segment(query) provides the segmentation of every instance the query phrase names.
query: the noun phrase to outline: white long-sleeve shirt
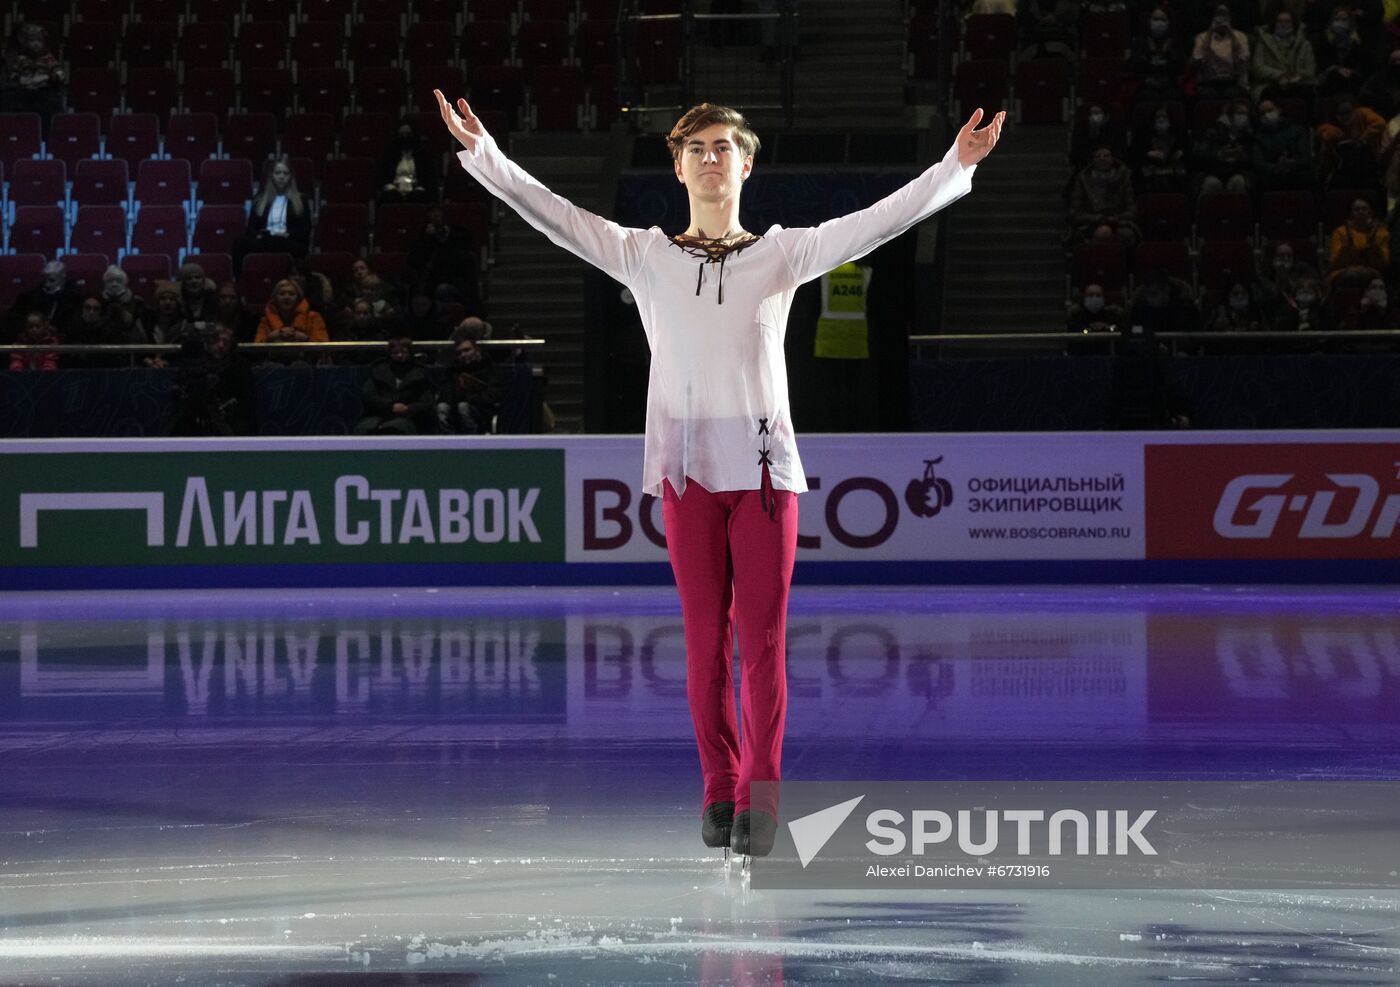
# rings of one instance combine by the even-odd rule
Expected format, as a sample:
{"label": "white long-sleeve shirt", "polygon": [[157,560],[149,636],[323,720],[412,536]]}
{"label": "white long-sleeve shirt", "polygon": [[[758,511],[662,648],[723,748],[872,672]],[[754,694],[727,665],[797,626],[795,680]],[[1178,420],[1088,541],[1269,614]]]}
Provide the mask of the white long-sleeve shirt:
{"label": "white long-sleeve shirt", "polygon": [[970,191],[974,166],[962,167],[952,146],[942,160],[905,186],[865,209],[807,228],[786,229],[774,224],[763,237],[714,261],[682,248],[658,228],[627,228],[582,209],[555,194],[506,157],[489,135],[457,155],[463,167],[549,239],[628,286],[635,299],[652,354],[646,423],[643,490],[661,498],[665,479],[682,495],[688,476],[710,491],[760,489],[763,463],[768,464],[773,488],[801,493],[808,490],[791,422],[783,342],[795,288],[849,261],[858,259]]}

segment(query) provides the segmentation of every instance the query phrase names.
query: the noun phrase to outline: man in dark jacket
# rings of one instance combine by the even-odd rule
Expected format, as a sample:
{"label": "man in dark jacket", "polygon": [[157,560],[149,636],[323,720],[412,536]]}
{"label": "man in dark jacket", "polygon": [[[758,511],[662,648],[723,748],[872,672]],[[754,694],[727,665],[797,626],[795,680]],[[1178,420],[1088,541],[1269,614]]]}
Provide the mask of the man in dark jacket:
{"label": "man in dark jacket", "polygon": [[1313,161],[1310,133],[1301,126],[1283,116],[1281,107],[1272,98],[1260,99],[1257,109],[1259,125],[1255,132],[1250,152],[1252,164],[1262,189],[1311,189],[1317,181]]}
{"label": "man in dark jacket", "polygon": [[397,333],[388,343],[388,359],[378,362],[372,367],[363,389],[365,416],[355,427],[355,434],[417,434],[425,431],[434,414],[434,389],[425,371],[414,359],[411,338]]}

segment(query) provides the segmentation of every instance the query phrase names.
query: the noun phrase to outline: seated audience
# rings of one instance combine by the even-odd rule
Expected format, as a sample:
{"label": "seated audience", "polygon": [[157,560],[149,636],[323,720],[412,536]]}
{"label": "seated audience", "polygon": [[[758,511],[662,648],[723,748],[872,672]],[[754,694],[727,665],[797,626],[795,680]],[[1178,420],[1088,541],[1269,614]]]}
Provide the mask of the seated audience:
{"label": "seated audience", "polygon": [[464,339],[456,344],[454,363],[449,370],[447,383],[437,407],[440,428],[443,432],[458,434],[490,434],[493,430],[493,422],[499,411],[500,399],[493,363],[473,339]]}
{"label": "seated audience", "polygon": [[[27,315],[16,340],[20,345],[57,345],[62,342],[54,327],[42,311],[31,311]],[[53,370],[58,368],[59,356],[56,351],[13,351],[10,356],[9,370],[14,371],[37,370]]]}
{"label": "seated audience", "polygon": [[1331,233],[1328,251],[1329,283],[1335,291],[1340,286],[1344,292],[1354,290],[1357,282],[1367,283],[1376,277],[1383,277],[1390,267],[1390,231],[1376,220],[1371,203],[1359,197],[1352,204],[1348,220]]}
{"label": "seated audience", "polygon": [[438,154],[416,132],[411,124],[405,122],[400,124],[396,138],[385,151],[381,158],[378,174],[380,186],[379,203],[405,202],[429,202],[437,200],[439,183]]}
{"label": "seated audience", "polygon": [[433,415],[435,402],[432,384],[424,370],[415,360],[411,339],[399,333],[388,342],[388,358],[374,363],[363,389],[365,416],[355,427],[355,434],[419,434],[427,431]]}
{"label": "seated audience", "polygon": [[1285,117],[1279,104],[1270,96],[1259,100],[1257,109],[1259,126],[1254,132],[1250,150],[1252,166],[1261,190],[1286,189],[1314,189],[1317,179],[1313,164],[1310,134],[1305,128]]}
{"label": "seated audience", "polygon": [[1076,180],[1071,197],[1071,208],[1075,229],[1080,239],[1097,239],[1112,238],[1128,244],[1136,243],[1138,231],[1134,223],[1136,208],[1130,173],[1126,165],[1114,158],[1110,147],[1101,144],[1094,150],[1091,164],[1082,170]]}
{"label": "seated audience", "polygon": [[53,116],[63,110],[66,75],[55,46],[51,44],[47,30],[40,24],[20,22],[3,56],[3,67],[0,71],[0,112],[36,113],[40,118],[42,133],[47,136]]}
{"label": "seated audience", "polygon": [[1263,96],[1308,96],[1315,89],[1317,80],[1315,56],[1312,46],[1305,32],[1298,30],[1292,10],[1285,7],[1278,10],[1270,27],[1260,28],[1254,44],[1250,72],[1252,97],[1256,102]]}
{"label": "seated audience", "polygon": [[1193,148],[1193,156],[1198,172],[1193,180],[1200,194],[1211,194],[1222,191],[1237,192],[1248,192],[1252,190],[1254,180],[1252,158],[1253,136],[1251,132],[1248,103],[1241,101],[1230,101],[1216,122],[1202,135]]}
{"label": "seated audience", "polygon": [[284,278],[275,284],[255,333],[254,342],[265,343],[327,342],[329,338],[325,323],[320,314],[311,309],[300,286],[294,279]]}
{"label": "seated audience", "polygon": [[261,187],[252,202],[246,231],[233,243],[232,256],[235,272],[241,272],[244,258],[251,253],[287,253],[299,259],[308,253],[311,228],[310,207],[298,189],[288,156],[284,154],[268,161]]}
{"label": "seated audience", "polygon": [[1198,96],[1212,98],[1229,97],[1247,92],[1250,61],[1250,48],[1248,39],[1244,33],[1233,28],[1230,8],[1223,3],[1215,8],[1209,28],[1196,36],[1191,55],[1191,66]]}

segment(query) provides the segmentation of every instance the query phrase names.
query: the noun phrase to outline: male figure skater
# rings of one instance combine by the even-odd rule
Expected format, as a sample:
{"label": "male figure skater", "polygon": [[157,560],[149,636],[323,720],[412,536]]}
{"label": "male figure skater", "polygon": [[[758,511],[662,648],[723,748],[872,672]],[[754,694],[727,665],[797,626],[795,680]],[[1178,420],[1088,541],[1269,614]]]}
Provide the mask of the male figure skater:
{"label": "male figure skater", "polygon": [[[778,781],[786,707],[785,622],[798,525],[796,495],[807,490],[790,419],[783,340],[795,288],[847,262],[858,258],[970,191],[971,174],[1000,138],[1004,112],[978,130],[983,111],[976,109],[941,162],[896,192],[863,210],[808,228],[786,229],[774,224],[763,236],[745,231],[739,221],[740,192],[760,142],[740,113],[705,102],[684,113],[668,136],[676,178],[687,188],[691,223],[684,234],[621,227],[557,197],[506,157],[462,98],[453,106],[437,91],[442,120],[465,149],[457,155],[464,168],[547,237],[631,288],[652,353],[645,438],[644,491],[662,499],[667,546],[682,605],[687,658],[687,689],[703,773],[702,841],[754,856],[769,853],[776,831],[776,798],[752,801],[752,781]],[[732,670],[733,633],[737,621],[741,667],[742,744],[736,727]]]}

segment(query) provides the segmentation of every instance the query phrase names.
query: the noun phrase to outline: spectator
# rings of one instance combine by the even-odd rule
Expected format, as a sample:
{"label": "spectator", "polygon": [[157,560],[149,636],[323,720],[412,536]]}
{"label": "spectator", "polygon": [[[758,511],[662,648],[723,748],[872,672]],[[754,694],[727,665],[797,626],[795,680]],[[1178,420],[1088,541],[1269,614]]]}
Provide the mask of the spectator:
{"label": "spectator", "polygon": [[1355,15],[1350,6],[1343,4],[1335,7],[1317,50],[1317,60],[1319,71],[1318,94],[1322,96],[1335,96],[1341,94],[1356,95],[1366,80],[1373,74],[1377,67],[1371,53],[1358,34],[1355,25]]}
{"label": "spectator", "polygon": [[1384,225],[1376,221],[1371,203],[1363,198],[1357,198],[1352,204],[1348,221],[1332,232],[1328,252],[1329,273],[1328,280],[1334,291],[1340,289],[1345,292],[1356,287],[1358,281],[1365,283],[1376,277],[1383,277],[1390,264],[1390,233]]}
{"label": "spectator", "polygon": [[1373,277],[1367,283],[1358,304],[1349,307],[1343,316],[1340,328],[1347,330],[1392,330],[1400,328],[1400,321],[1397,317],[1397,312],[1389,305],[1387,285],[1382,277]]}
{"label": "spectator", "polygon": [[253,342],[264,343],[328,342],[329,338],[323,317],[311,309],[300,286],[294,279],[284,278],[276,283],[257,328]]}
{"label": "spectator", "polygon": [[1295,256],[1293,245],[1285,241],[1265,246],[1265,265],[1252,286],[1256,305],[1260,311],[1264,324],[1271,324],[1276,321],[1280,307],[1293,293],[1295,284],[1305,277],[1316,280],[1316,271],[1305,261]]}
{"label": "spectator", "polygon": [[404,122],[399,126],[396,138],[385,151],[380,161],[378,177],[381,188],[379,195],[379,203],[414,202],[429,202],[437,200],[439,183],[437,155],[419,136],[411,124]]}
{"label": "spectator", "polygon": [[420,291],[413,294],[410,298],[408,307],[400,320],[400,330],[415,340],[435,340],[445,338],[448,334],[448,327],[443,323],[437,302],[432,296]]}
{"label": "spectator", "polygon": [[1149,13],[1146,31],[1137,33],[1133,40],[1129,62],[1131,76],[1137,83],[1135,97],[1141,99],[1179,99],[1181,95],[1180,84],[1187,57],[1182,43],[1172,28],[1171,14],[1166,7],[1156,6]]}
{"label": "spectator", "polygon": [[1335,327],[1334,315],[1323,300],[1317,279],[1310,275],[1303,275],[1293,285],[1291,294],[1284,295],[1272,322],[1272,327],[1277,331],[1299,331],[1308,332],[1329,331]]}
{"label": "spectator", "polygon": [[203,269],[198,263],[188,262],[180,267],[179,274],[182,308],[186,319],[197,326],[202,323],[214,324],[218,316],[218,304],[215,293],[216,289],[213,281],[207,278]]}
{"label": "spectator", "polygon": [[227,436],[251,434],[253,390],[251,369],[237,352],[232,329],[221,325],[202,337],[188,336],[176,361],[178,375],[175,388],[176,416],[171,434],[177,436]]}
{"label": "spectator", "polygon": [[1310,135],[1302,126],[1284,117],[1281,106],[1270,96],[1260,100],[1257,109],[1259,126],[1254,132],[1251,147],[1251,162],[1261,190],[1282,189],[1312,189],[1316,183],[1316,174],[1313,165]]}
{"label": "spectator", "polygon": [[47,136],[52,117],[63,110],[65,73],[54,50],[50,48],[46,29],[40,24],[22,23],[17,28],[3,57],[3,75],[0,79],[0,111],[35,113],[41,118],[41,132]]}
{"label": "spectator", "polygon": [[[105,303],[103,293],[92,291],[83,296],[79,308],[63,333],[63,339],[69,344],[92,345],[117,345],[144,341],[138,332],[133,334],[129,327],[112,318],[113,309]],[[98,368],[129,365],[131,359],[123,354],[72,354],[64,363],[70,367]]]}
{"label": "spectator", "polygon": [[348,321],[346,325],[346,338],[355,341],[387,341],[390,334],[390,326],[377,317],[372,304],[368,299],[356,299],[352,304]]}
{"label": "spectator", "polygon": [[1128,168],[1114,158],[1111,148],[1100,144],[1093,152],[1092,163],[1078,175],[1071,198],[1073,221],[1080,238],[1116,239],[1128,244],[1136,243],[1138,231],[1133,221],[1135,216],[1135,200]]}
{"label": "spectator", "polygon": [[387,322],[396,322],[398,318],[398,311],[391,298],[391,289],[388,283],[377,275],[370,273],[357,283],[356,298],[369,301],[375,311],[376,317]]}
{"label": "spectator", "polygon": [[305,256],[308,251],[311,226],[310,211],[298,189],[288,156],[284,154],[269,160],[259,191],[253,200],[246,230],[233,244],[232,257],[235,271],[241,272],[244,258],[251,253],[286,253],[298,258]]}
{"label": "spectator", "polygon": [[1130,327],[1142,326],[1149,333],[1198,331],[1201,327],[1200,312],[1193,298],[1190,285],[1159,270],[1147,272],[1141,287],[1134,294],[1130,303],[1127,322]]}
{"label": "spectator", "polygon": [[1358,102],[1375,110],[1379,115],[1388,119],[1400,112],[1400,47],[1390,51],[1385,65],[1366,80],[1359,92]]}
{"label": "spectator", "polygon": [[1094,150],[1101,145],[1108,146],[1113,157],[1121,159],[1126,147],[1126,135],[1123,127],[1108,108],[1099,104],[1091,104],[1084,115],[1077,120],[1072,136],[1069,158],[1072,169],[1076,174],[1091,163]]}
{"label": "spectator", "polygon": [[[152,344],[180,344],[186,335],[197,333],[192,323],[185,317],[180,286],[174,281],[158,281],[155,287],[153,309],[146,312],[141,326],[144,342]],[[161,356],[145,359],[146,365],[162,367],[167,364]]]}
{"label": "spectator", "polygon": [[365,416],[355,427],[355,434],[417,434],[425,431],[433,413],[435,403],[432,385],[425,371],[414,359],[412,339],[397,333],[388,343],[388,358],[377,362],[371,369],[363,389]]}
{"label": "spectator", "polygon": [[1210,332],[1235,332],[1258,331],[1262,324],[1262,317],[1253,297],[1249,286],[1239,280],[1230,285],[1205,322],[1204,329]]}
{"label": "spectator", "polygon": [[[61,341],[59,336],[43,311],[30,311],[26,316],[17,340],[21,345],[58,345]],[[12,371],[35,370],[53,370],[58,368],[58,353],[53,351],[12,351],[8,368]]]}
{"label": "spectator", "polygon": [[102,295],[104,301],[106,318],[120,329],[127,342],[145,342],[144,324],[146,313],[144,302],[130,290],[128,276],[123,269],[115,265],[111,265],[104,271]]}
{"label": "spectator", "polygon": [[45,264],[42,271],[42,279],[39,285],[17,297],[9,310],[6,321],[6,336],[13,337],[21,330],[29,313],[37,311],[43,314],[47,323],[52,326],[64,326],[70,322],[80,303],[80,294],[68,280],[65,266],[56,259]]}
{"label": "spectator", "polygon": [[1121,305],[1108,303],[1104,288],[1098,282],[1085,285],[1081,301],[1071,307],[1067,320],[1067,332],[1090,334],[1118,331],[1125,321],[1125,313]]}
{"label": "spectator", "polygon": [[417,286],[426,290],[442,303],[459,301],[472,313],[480,310],[477,274],[478,260],[476,246],[468,232],[449,226],[441,206],[433,206],[428,211],[424,231],[413,241],[408,253],[409,269],[416,272],[415,281]]}
{"label": "spectator", "polygon": [[1196,178],[1199,193],[1210,194],[1222,191],[1249,192],[1253,184],[1252,150],[1253,136],[1250,130],[1248,104],[1240,99],[1229,103],[1215,124],[1211,126],[1195,145],[1194,156],[1200,171]]}
{"label": "spectator", "polygon": [[1334,122],[1321,124],[1318,128],[1320,177],[1325,185],[1338,188],[1372,187],[1379,184],[1381,146],[1386,132],[1386,121],[1367,107],[1358,105],[1353,97],[1344,95],[1334,101]]}
{"label": "spectator", "polygon": [[1215,8],[1210,27],[1196,36],[1191,57],[1191,65],[1198,95],[1209,97],[1226,97],[1246,93],[1248,89],[1248,76],[1250,61],[1250,45],[1245,33],[1231,27],[1231,14],[1228,6],[1221,4]]}
{"label": "spectator", "polygon": [[259,319],[247,307],[236,283],[229,281],[219,286],[216,296],[215,322],[233,333],[235,343],[251,342],[255,337]]}
{"label": "spectator", "polygon": [[455,361],[449,371],[448,381],[437,408],[440,430],[448,433],[463,434],[488,434],[494,431],[493,422],[499,412],[500,397],[493,364],[474,340],[464,339],[457,343],[455,350]]}
{"label": "spectator", "polygon": [[1186,176],[1186,136],[1183,130],[1175,125],[1168,106],[1158,106],[1144,127],[1136,134],[1133,142],[1135,175],[1138,187],[1147,192],[1179,192],[1185,190]]}
{"label": "spectator", "polygon": [[1303,32],[1297,30],[1293,12],[1286,8],[1278,10],[1271,29],[1260,29],[1254,46],[1251,67],[1251,93],[1256,102],[1263,96],[1309,96],[1315,88],[1317,81],[1315,56],[1311,43]]}
{"label": "spectator", "polygon": [[1381,174],[1381,182],[1386,195],[1386,206],[1388,222],[1393,231],[1395,223],[1400,220],[1400,209],[1395,208],[1400,200],[1400,138],[1400,112],[1388,121],[1382,140],[1379,158],[1379,167]]}

